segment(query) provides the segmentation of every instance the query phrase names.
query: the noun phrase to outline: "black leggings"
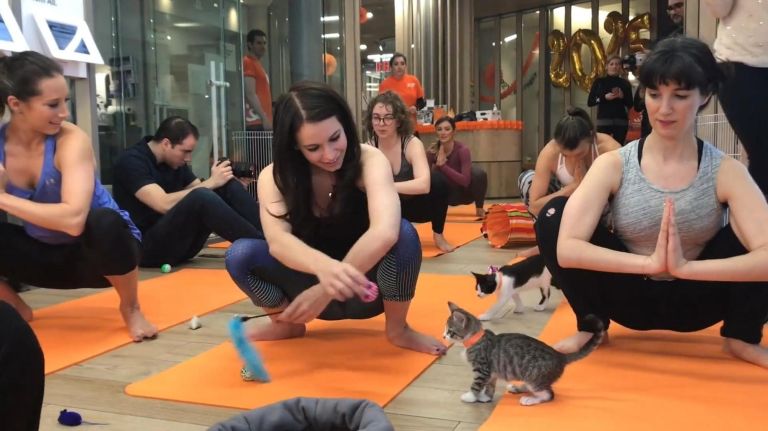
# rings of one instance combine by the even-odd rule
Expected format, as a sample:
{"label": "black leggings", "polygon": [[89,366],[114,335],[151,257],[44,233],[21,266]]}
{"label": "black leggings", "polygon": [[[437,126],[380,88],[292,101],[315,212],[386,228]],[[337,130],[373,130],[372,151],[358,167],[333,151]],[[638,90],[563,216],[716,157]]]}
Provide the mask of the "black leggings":
{"label": "black leggings", "polygon": [[106,287],[112,285],[104,276],[125,274],[136,268],[139,260],[139,242],[133,237],[127,223],[116,211],[106,208],[98,208],[90,211],[87,217],[83,233],[74,243],[57,245],[44,243],[29,236],[21,226],[0,222],[0,276],[7,278],[14,287],[18,282],[40,287],[59,289]]}
{"label": "black leggings", "polygon": [[44,359],[42,350],[34,333],[28,324],[21,317],[14,308],[5,302],[0,301],[0,414],[2,429],[18,431],[38,431],[44,392]]}
{"label": "black leggings", "polygon": [[[608,273],[581,269],[564,268],[559,265],[556,254],[557,243],[562,213],[567,200],[564,196],[551,199],[541,211],[535,226],[539,248],[548,268],[562,289],[577,318],[578,330],[585,331],[584,316],[594,314],[603,319],[606,327],[611,319],[626,327],[637,330],[665,329],[683,332],[697,331],[712,326],[721,321],[723,325],[720,332],[723,337],[738,339],[751,344],[759,344],[762,336],[762,329],[768,315],[768,282],[722,282],[683,280],[659,281],[635,274]],[[726,258],[747,253],[729,225],[721,229],[707,244],[697,260]],[[590,240],[592,244],[619,251],[628,251],[616,235],[603,226],[599,224]]]}
{"label": "black leggings", "polygon": [[204,246],[212,232],[231,242],[241,238],[263,238],[260,221],[258,204],[238,181],[233,179],[223,186],[215,190],[200,188],[193,190],[144,233],[142,247],[143,255],[140,266],[147,267],[156,267],[166,263],[173,265],[193,258]]}
{"label": "black leggings", "polygon": [[[618,125],[615,124],[610,126],[605,125],[601,126],[597,126],[597,132],[604,133],[612,136],[621,146],[625,145],[626,136],[628,132],[628,124]],[[620,121],[622,120],[616,119],[613,121]]]}
{"label": "black leggings", "polygon": [[[768,195],[768,141],[763,123],[768,103],[768,68],[753,67],[740,63],[726,63],[720,66],[726,74],[727,78],[717,96],[729,122],[743,145],[749,159],[749,172],[763,193]],[[744,103],[749,100],[754,103]]]}
{"label": "black leggings", "polygon": [[430,175],[430,191],[428,194],[416,195],[400,195],[401,210],[401,214],[403,218],[409,221],[418,223],[425,222],[431,222],[433,233],[443,234],[448,207],[449,189],[446,178],[441,175]]}
{"label": "black leggings", "polygon": [[449,189],[448,200],[448,205],[454,206],[474,203],[477,208],[483,208],[485,197],[487,190],[487,175],[484,170],[476,166],[472,166],[471,171],[471,179],[468,187],[463,187],[451,181],[443,174],[439,171],[433,169],[430,175],[443,177],[442,181],[446,183]]}

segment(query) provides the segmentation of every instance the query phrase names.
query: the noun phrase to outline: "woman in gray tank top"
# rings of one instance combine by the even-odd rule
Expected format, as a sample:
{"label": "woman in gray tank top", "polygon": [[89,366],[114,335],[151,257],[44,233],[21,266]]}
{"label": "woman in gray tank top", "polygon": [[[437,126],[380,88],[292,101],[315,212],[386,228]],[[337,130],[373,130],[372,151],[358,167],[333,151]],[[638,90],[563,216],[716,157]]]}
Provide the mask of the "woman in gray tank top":
{"label": "woman in gray tank top", "polygon": [[[695,331],[723,322],[720,332],[724,338],[725,350],[739,358],[768,368],[768,349],[760,346],[763,326],[768,316],[768,229],[768,204],[743,165],[695,136],[695,117],[717,91],[722,75],[708,46],[693,38],[674,38],[661,41],[645,62],[639,76],[646,89],[645,102],[653,130],[646,140],[634,141],[618,151],[599,156],[567,203],[564,198],[555,198],[542,208],[535,230],[542,254],[576,314],[579,332],[557,344],[556,349],[568,352],[578,350],[591,336],[583,325],[584,317],[591,313],[600,316],[608,326],[610,319],[635,330],[665,329],[684,332]],[[605,203],[611,205],[612,227],[601,224],[600,218]]]}

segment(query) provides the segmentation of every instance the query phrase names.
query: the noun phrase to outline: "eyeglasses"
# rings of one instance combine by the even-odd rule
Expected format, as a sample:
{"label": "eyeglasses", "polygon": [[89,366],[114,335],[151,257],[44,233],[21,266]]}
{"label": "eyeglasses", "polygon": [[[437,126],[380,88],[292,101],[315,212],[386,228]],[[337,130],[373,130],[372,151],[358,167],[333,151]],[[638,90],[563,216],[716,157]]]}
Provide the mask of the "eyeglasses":
{"label": "eyeglasses", "polygon": [[392,124],[395,118],[391,115],[387,115],[382,117],[378,116],[373,116],[372,119],[373,124],[377,124],[390,125]]}
{"label": "eyeglasses", "polygon": [[671,11],[682,8],[684,6],[684,2],[678,2],[667,6],[666,10],[671,12]]}

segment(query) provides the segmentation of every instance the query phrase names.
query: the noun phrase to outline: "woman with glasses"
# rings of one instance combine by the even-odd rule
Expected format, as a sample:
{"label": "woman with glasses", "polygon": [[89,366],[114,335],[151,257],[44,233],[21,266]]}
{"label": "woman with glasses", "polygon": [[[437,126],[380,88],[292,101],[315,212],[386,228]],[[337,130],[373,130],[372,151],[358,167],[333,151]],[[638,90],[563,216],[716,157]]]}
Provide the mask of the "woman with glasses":
{"label": "woman with glasses", "polygon": [[427,152],[428,161],[431,167],[431,176],[443,176],[449,188],[449,196],[448,201],[449,205],[459,205],[475,203],[477,217],[485,217],[484,202],[487,189],[487,175],[485,171],[478,167],[472,165],[470,150],[462,143],[454,139],[456,134],[455,122],[453,118],[446,116],[436,119],[435,127],[438,140]]}
{"label": "woman with glasses", "polygon": [[430,169],[423,143],[413,135],[413,126],[406,107],[401,98],[395,93],[388,91],[378,95],[371,100],[365,119],[365,124],[371,140],[368,142],[382,151],[390,163],[397,191],[400,196],[402,217],[412,222],[431,222],[435,244],[442,252],[451,252],[456,248],[445,239],[443,234],[448,206],[449,189],[444,177],[430,174]]}
{"label": "woman with glasses", "polygon": [[607,75],[596,79],[591,88],[588,98],[588,107],[597,106],[597,118],[596,123],[598,132],[610,135],[620,144],[624,145],[628,129],[628,109],[633,108],[633,97],[631,85],[626,79],[621,76],[622,69],[621,58],[617,56],[611,56],[606,63]]}
{"label": "woman with glasses", "polygon": [[668,0],[668,4],[666,8],[667,14],[672,24],[672,26],[665,37],[675,37],[684,35],[685,2],[681,0]]}
{"label": "woman with glasses", "polygon": [[[316,318],[325,320],[362,319],[385,313],[385,336],[395,346],[440,356],[447,349],[438,340],[415,331],[405,321],[414,295],[421,262],[421,249],[417,233],[410,223],[401,219],[399,203],[389,164],[381,152],[367,145],[360,145],[353,117],[344,99],[330,88],[322,84],[302,83],[295,85],[278,100],[274,114],[273,162],[261,172],[257,183],[262,225],[266,239],[239,239],[227,251],[225,263],[230,276],[254,303],[270,315],[271,323],[264,324],[254,321],[245,328],[251,340],[273,340],[300,337],[306,333],[306,323]],[[378,285],[380,296],[371,302],[363,302],[369,279]]]}

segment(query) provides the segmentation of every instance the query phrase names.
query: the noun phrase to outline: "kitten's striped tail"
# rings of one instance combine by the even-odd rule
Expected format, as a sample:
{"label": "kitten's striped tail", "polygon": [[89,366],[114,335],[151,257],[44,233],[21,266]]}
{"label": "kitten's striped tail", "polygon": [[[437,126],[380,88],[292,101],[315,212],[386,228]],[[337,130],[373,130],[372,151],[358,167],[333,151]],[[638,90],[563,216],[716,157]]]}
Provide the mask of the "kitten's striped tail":
{"label": "kitten's striped tail", "polygon": [[602,341],[605,334],[603,321],[591,314],[586,316],[583,323],[587,325],[588,331],[593,333],[593,335],[589,341],[576,352],[565,355],[566,363],[570,363],[582,359],[588,355],[599,346]]}

